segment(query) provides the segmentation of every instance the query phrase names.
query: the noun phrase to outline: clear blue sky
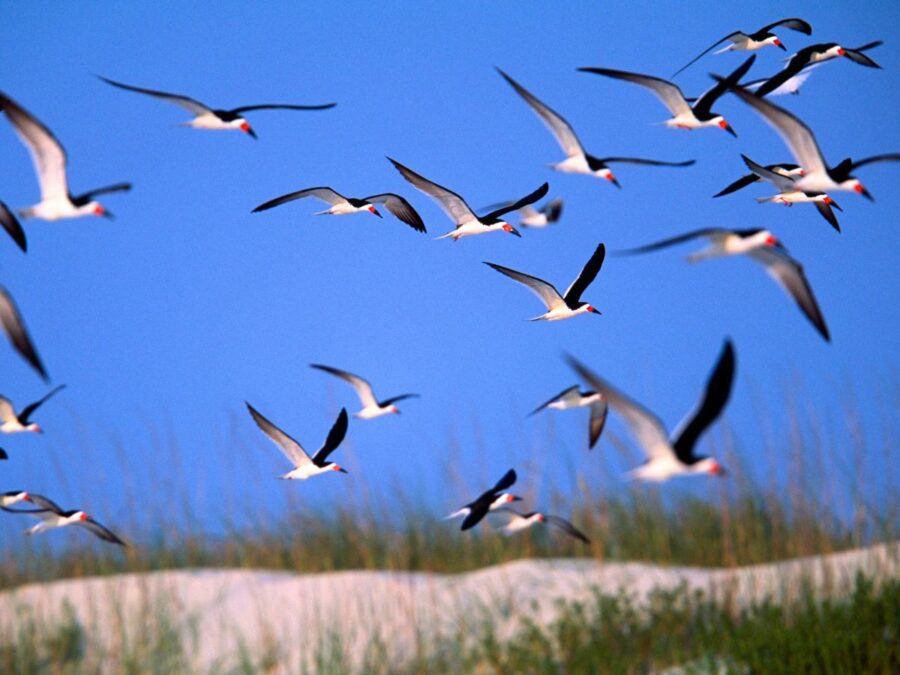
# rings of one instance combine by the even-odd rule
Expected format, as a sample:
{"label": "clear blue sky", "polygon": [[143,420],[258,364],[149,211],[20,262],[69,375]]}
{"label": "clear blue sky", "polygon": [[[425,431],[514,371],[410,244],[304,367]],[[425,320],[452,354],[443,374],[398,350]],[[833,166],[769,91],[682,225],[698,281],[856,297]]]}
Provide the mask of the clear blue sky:
{"label": "clear blue sky", "polygon": [[[764,476],[766,439],[786,436],[790,390],[799,379],[801,407],[817,411],[828,429],[841,426],[851,393],[876,444],[885,425],[896,430],[899,166],[868,166],[859,175],[878,201],[838,193],[844,234],[837,235],[810,206],[757,205],[761,186],[715,201],[710,196],[744,172],[739,152],[765,163],[793,160],[775,133],[733,96],[718,103],[740,138],[715,130],[680,132],[653,125],[669,115],[649,93],[636,86],[576,72],[578,66],[602,66],[668,76],[709,43],[734,29],[754,29],[789,12],[813,23],[813,37],[780,31],[791,52],[815,41],[838,41],[851,47],[882,38],[887,44],[871,52],[884,71],[835,62],[817,70],[799,96],[779,99],[813,127],[829,161],[900,150],[897,3],[796,2],[787,10],[752,2],[680,3],[285,3],[279,6],[226,2],[186,5],[160,3],[6,3],[0,52],[0,87],[50,126],[70,152],[70,184],[76,192],[125,179],[135,190],[103,200],[118,218],[26,223],[29,253],[1,240],[2,281],[18,301],[54,383],[70,387],[39,413],[46,435],[0,438],[9,452],[0,489],[28,488],[74,506],[89,505],[110,525],[128,520],[130,495],[161,504],[170,486],[198,509],[237,497],[278,510],[286,493],[303,495],[305,508],[348,495],[360,486],[389,491],[399,482],[442,509],[456,504],[459,486],[445,481],[450,445],[464,462],[455,468],[471,490],[510,467],[567,481],[573,467],[593,481],[634,464],[607,444],[587,453],[584,414],[524,415],[576,379],[559,356],[573,353],[674,425],[694,403],[726,335],[735,340],[739,373],[727,417],[749,470]],[[494,261],[567,286],[600,240],[616,250],[705,226],[771,228],[804,264],[834,338],[828,345],[762,271],[745,258],[686,265],[689,246],[640,258],[610,258],[585,297],[604,313],[555,324],[528,323],[541,307],[528,292],[480,263]],[[287,468],[242,408],[246,398],[311,449],[318,447],[342,403],[355,411],[353,392],[306,364],[327,363],[369,377],[380,396],[418,391],[400,417],[351,423],[348,445],[336,455],[353,473],[291,485],[269,479]],[[436,204],[404,182],[385,158],[387,154],[466,196],[475,207],[522,195],[546,181],[565,202],[564,220],[551,230],[433,242],[451,226]],[[533,113],[493,70],[498,65],[569,119],[592,154],[698,160],[692,169],[616,167],[622,191],[601,180],[550,171],[563,154]],[[339,103],[324,113],[258,112],[249,117],[260,138],[176,127],[190,116],[173,105],[106,86],[93,75],[185,94],[220,108],[264,102]],[[358,196],[392,190],[405,194],[425,218],[429,235],[420,235],[388,216],[314,217],[319,203],[302,201],[251,216],[254,205],[285,192],[318,184]],[[37,188],[27,154],[5,120],[0,120],[0,198],[15,207],[36,202]],[[1,392],[21,405],[45,393],[40,380],[4,344]],[[677,78],[690,96],[707,89],[709,71],[729,72],[739,55],[708,56]],[[754,77],[778,70],[783,52],[759,51]],[[670,489],[709,493],[710,481]],[[546,469],[561,458],[563,472]]]}

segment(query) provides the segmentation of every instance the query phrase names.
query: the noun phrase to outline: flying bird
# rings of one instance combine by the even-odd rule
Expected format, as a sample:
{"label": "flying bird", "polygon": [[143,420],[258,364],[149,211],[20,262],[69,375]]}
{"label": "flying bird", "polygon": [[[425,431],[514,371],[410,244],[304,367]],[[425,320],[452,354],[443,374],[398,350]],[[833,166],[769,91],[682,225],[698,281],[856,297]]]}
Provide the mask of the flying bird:
{"label": "flying bird", "polygon": [[730,396],[735,370],[735,357],[731,342],[727,340],[709,379],[702,399],[697,409],[684,420],[670,441],[663,424],[657,416],[613,387],[571,356],[566,357],[570,365],[590,386],[604,395],[612,409],[622,416],[641,446],[648,459],[646,463],[629,472],[629,478],[645,481],[662,482],[674,476],[708,474],[722,476],[725,472],[723,466],[713,458],[701,456],[695,453],[695,445],[702,434],[720,415]]}
{"label": "flying bird", "polygon": [[104,77],[99,78],[110,85],[123,89],[152,96],[169,102],[179,106],[194,114],[194,118],[181,124],[183,126],[211,130],[241,130],[256,140],[257,136],[247,120],[243,117],[243,113],[259,110],[283,109],[288,110],[321,110],[333,108],[336,104],[332,103],[317,105],[271,104],[248,105],[230,109],[214,109],[187,96],[137,87],[114,81]]}
{"label": "flying bird", "polygon": [[41,200],[38,204],[18,211],[21,218],[39,218],[50,221],[89,215],[113,217],[94,197],[102,194],[131,190],[131,183],[119,183],[74,196],[69,192],[66,169],[67,165],[67,155],[62,145],[47,127],[4,93],[0,92],[0,110],[5,112],[14,129],[30,153],[40,186]]}
{"label": "flying bird", "polygon": [[429,180],[389,157],[389,160],[407,181],[436,201],[455,224],[456,229],[438,238],[438,240],[449,237],[456,241],[463,237],[483,234],[494,231],[501,230],[517,236],[521,236],[513,226],[500,217],[542,199],[550,188],[546,182],[532,193],[515,202],[496,209],[483,216],[478,216],[460,195]]}
{"label": "flying bird", "polygon": [[39,508],[27,510],[3,508],[8,512],[29,515],[37,518],[41,521],[25,532],[29,535],[37,534],[52,529],[74,525],[84,528],[102,540],[122,546],[127,545],[117,535],[94,519],[82,510],[64,510],[51,500],[38,494],[28,493],[25,499]]}
{"label": "flying bird", "polygon": [[564,390],[531,412],[529,416],[533,415],[547,408],[559,410],[565,410],[590,406],[589,429],[589,448],[593,448],[600,436],[604,428],[608,412],[608,406],[602,395],[594,391],[580,391],[577,385]]}
{"label": "flying bird", "polygon": [[547,312],[529,320],[533,321],[542,320],[552,321],[566,319],[588,312],[600,314],[593,306],[581,300],[581,296],[598,274],[605,258],[605,245],[600,243],[582,270],[562,296],[554,286],[539,278],[490,262],[485,262],[485,264],[529,288],[547,307]]}
{"label": "flying bird", "polygon": [[491,509],[495,510],[505,504],[519,500],[514,496],[504,492],[515,483],[517,478],[515,470],[510,468],[504,475],[493,487],[483,493],[477,498],[449,516],[448,519],[466,514],[460,529],[464,531],[470,529],[483,519]]}
{"label": "flying bird", "polygon": [[765,229],[730,230],[722,228],[707,228],[693,231],[637,248],[615,252],[619,254],[633,254],[650,252],[700,238],[705,238],[711,242],[710,246],[687,257],[688,262],[692,263],[712,258],[743,254],[761,264],[767,273],[795,302],[803,313],[825,340],[830,342],[830,334],[823,316],[801,264],[790,256],[789,252],[771,232]]}
{"label": "flying bird", "polygon": [[[800,89],[806,82],[814,70],[822,65],[821,62],[807,65],[795,75],[786,80],[778,86],[767,93],[768,96],[797,95],[800,93]],[[770,78],[760,78],[745,82],[740,84],[740,86],[756,94],[762,86],[769,81]]]}
{"label": "flying bird", "polygon": [[800,74],[811,65],[818,64],[840,57],[845,56],[857,64],[872,68],[882,68],[863,52],[881,45],[882,41],[878,40],[856,48],[846,48],[837,43],[821,43],[808,46],[792,55],[783,69],[770,78],[755,90],[755,95],[761,98],[775,92],[793,78]]}
{"label": "flying bird", "polygon": [[254,208],[253,213],[264,211],[291,201],[307,197],[313,197],[331,205],[329,209],[317,213],[314,215],[345,215],[358,212],[367,211],[381,218],[381,214],[377,211],[375,204],[380,203],[395,216],[418,232],[426,232],[425,226],[420,216],[405,198],[393,193],[385,193],[362,198],[345,197],[331,188],[327,187],[314,187],[286,194],[268,201]]}
{"label": "flying bird", "polygon": [[618,187],[622,187],[607,164],[614,163],[626,163],[656,166],[682,167],[694,164],[695,160],[680,162],[669,162],[654,160],[624,157],[612,157],[598,158],[587,153],[569,123],[561,116],[542,102],[500,69],[496,70],[533,109],[549,129],[567,156],[562,162],[550,165],[555,170],[567,173],[580,173],[604,178]]}
{"label": "flying bird", "polygon": [[63,389],[66,385],[59,385],[53,389],[42,398],[24,407],[21,412],[17,415],[12,404],[7,398],[0,396],[0,433],[6,434],[24,432],[42,433],[43,431],[40,425],[30,421],[31,415],[45,402],[59,391]]}
{"label": "flying bird", "polygon": [[394,403],[413,397],[418,397],[418,394],[405,394],[378,401],[375,396],[371,384],[360,376],[328,366],[319,364],[309,364],[314,368],[331,374],[351,384],[364,407],[353,415],[361,419],[373,419],[388,414],[398,414],[401,412]]}
{"label": "flying bird", "polygon": [[804,169],[804,174],[796,179],[795,185],[797,189],[810,192],[851,191],[862,195],[870,200],[874,199],[857,178],[851,175],[851,171],[870,163],[889,161],[898,161],[900,154],[892,153],[874,156],[855,162],[848,158],[833,167],[829,167],[820,149],[812,131],[805,123],[788,111],[737,87],[732,87],[731,91],[758,112],[781,137],[790,150],[797,162]]}
{"label": "flying bird", "polygon": [[321,447],[311,458],[299,443],[285,433],[257,411],[250,404],[245,402],[249,412],[258,426],[276,445],[294,465],[294,469],[279,478],[305,480],[313,476],[331,471],[348,472],[336,463],[326,461],[328,457],[342,442],[346,434],[348,426],[348,416],[345,408],[342,408],[338,417]]}
{"label": "flying bird", "polygon": [[24,231],[21,225],[12,212],[4,202],[0,201],[0,224],[22,251],[27,253],[27,243]]}
{"label": "flying bird", "polygon": [[647,88],[669,109],[673,116],[662,123],[669,128],[690,129],[705,127],[719,127],[736,137],[736,133],[724,118],[711,110],[711,106],[732,86],[736,85],[749,69],[755,59],[755,55],[751,55],[742,65],[695,100],[686,98],[679,87],[672,82],[656,77],[623,71],[600,68],[578,68],[582,71],[631,82]]}
{"label": "flying bird", "polygon": [[796,179],[789,175],[770,170],[742,154],[742,158],[750,170],[762,179],[772,184],[779,190],[779,194],[772,196],[755,198],[758,203],[779,203],[789,207],[796,203],[813,203],[823,217],[836,231],[841,232],[840,227],[832,208],[842,210],[840,206],[827,194],[820,192],[809,192],[796,189]]}
{"label": "flying bird", "polygon": [[586,544],[591,543],[587,536],[569,521],[561,517],[537,512],[521,513],[511,508],[503,507],[493,511],[495,515],[507,517],[508,522],[502,529],[503,533],[508,536],[525,530],[537,524],[544,524],[551,525]]}
{"label": "flying bird", "polygon": [[767,25],[754,32],[749,33],[739,30],[733,32],[720,39],[710,46],[673,74],[673,77],[676,76],[709,52],[727,40],[732,43],[715,53],[719,54],[731,51],[754,51],[770,45],[775,46],[786,51],[786,48],[777,35],[771,32],[774,28],[782,26],[807,35],[812,35],[812,28],[808,22],[798,18],[786,18]]}
{"label": "flying bird", "polygon": [[9,491],[0,494],[0,509],[8,510],[9,507],[22,502],[30,502],[29,493],[25,491]]}
{"label": "flying bird", "polygon": [[548,202],[537,209],[529,205],[524,206],[517,210],[520,215],[520,225],[529,228],[542,228],[557,222],[560,219],[563,208],[563,200],[559,197]]}
{"label": "flying bird", "polygon": [[15,349],[46,382],[49,378],[46,371],[29,336],[17,307],[12,298],[4,288],[0,286],[0,326]]}
{"label": "flying bird", "polygon": [[[760,176],[753,172],[742,176],[721,190],[712,197],[716,198],[727,195],[742,189],[752,184],[763,180]],[[763,168],[781,175],[793,177],[798,176],[803,176],[805,172],[802,168],[795,164],[785,163],[768,165]]]}

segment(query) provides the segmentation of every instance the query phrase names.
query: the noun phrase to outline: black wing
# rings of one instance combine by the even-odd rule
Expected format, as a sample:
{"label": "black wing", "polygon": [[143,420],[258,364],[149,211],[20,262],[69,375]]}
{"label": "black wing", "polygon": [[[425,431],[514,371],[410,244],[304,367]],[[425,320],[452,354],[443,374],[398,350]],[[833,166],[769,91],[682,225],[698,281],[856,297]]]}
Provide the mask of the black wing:
{"label": "black wing", "polygon": [[889,161],[893,162],[900,161],[900,153],[887,153],[866,158],[855,162],[848,158],[844,160],[832,169],[831,173],[833,178],[838,182],[848,179],[853,171],[863,166],[873,163]]}
{"label": "black wing", "polygon": [[424,222],[418,213],[406,199],[394,193],[386,193],[367,197],[366,196],[365,201],[383,204],[387,210],[400,220],[410,226],[417,232],[427,232]]}
{"label": "black wing", "polygon": [[694,447],[701,434],[709,427],[722,412],[730,396],[735,372],[735,358],[733,346],[730,340],[726,340],[724,347],[713,372],[707,383],[705,393],[699,407],[686,422],[673,443],[675,453],[679,460],[689,465],[695,462]]}
{"label": "black wing", "polygon": [[24,408],[22,410],[18,416],[19,422],[23,425],[27,424],[31,414],[45,402],[59,391],[65,388],[65,383],[56,387],[43,397],[37,401],[32,403]]}
{"label": "black wing", "polygon": [[639,247],[615,251],[614,255],[629,255],[650,252],[671,246],[703,236],[720,233],[725,234],[729,231],[721,228],[704,228],[685,233],[680,235],[662,240],[646,245]]}
{"label": "black wing", "polygon": [[529,417],[539,412],[552,403],[563,398],[568,394],[575,392],[579,389],[578,384],[567,388],[555,396],[551,398],[528,414]]}
{"label": "black wing", "polygon": [[5,203],[0,200],[0,224],[15,242],[23,252],[27,252],[27,243],[24,231],[21,225],[15,216]]}
{"label": "black wing", "polygon": [[101,539],[108,542],[123,546],[126,546],[125,542],[120,539],[116,534],[92,518],[88,517],[87,521],[80,521],[75,524],[85,528]]}
{"label": "black wing", "polygon": [[606,251],[605,244],[600,243],[597,247],[589,260],[588,260],[583,269],[564,294],[564,299],[567,305],[572,308],[579,302],[582,294],[594,280],[601,268],[605,258]]}
{"label": "black wing", "polygon": [[620,157],[606,157],[599,160],[605,164],[614,163],[627,163],[643,165],[657,166],[680,167],[690,166],[696,163],[696,160],[690,160],[679,162],[672,162],[640,158]]}
{"label": "black wing", "polygon": [[492,490],[483,494],[477,499],[469,505],[469,512],[463,521],[460,529],[464,531],[473,527],[481,521],[486,516],[490,509],[490,505],[495,498],[495,492]]}
{"label": "black wing", "polygon": [[727,186],[712,197],[716,198],[727,195],[742,189],[752,184],[761,180],[761,178],[754,173],[750,173],[741,177]]}
{"label": "black wing", "polygon": [[0,286],[0,325],[10,341],[22,357],[26,359],[46,382],[49,378],[46,371],[31,341],[14,301],[5,289]]}
{"label": "black wing", "polygon": [[558,516],[550,515],[543,515],[546,522],[559,528],[571,536],[580,540],[586,544],[590,544],[591,543],[585,534],[578,529],[569,521]]}
{"label": "black wing", "polygon": [[378,401],[378,405],[382,407],[387,406],[399,401],[411,398],[419,397],[421,395],[410,393],[401,395],[392,397],[379,402]]}
{"label": "black wing", "polygon": [[857,64],[868,67],[881,69],[880,65],[870,58],[862,53],[863,51],[882,45],[883,41],[879,40],[867,44],[857,48],[845,48],[845,56]]}
{"label": "black wing", "polygon": [[531,204],[539,200],[545,196],[549,190],[549,184],[545,182],[544,184],[530,194],[511,204],[505,205],[491,212],[480,218],[482,221],[489,222],[497,219],[504,214],[514,211]]}
{"label": "black wing", "polygon": [[[841,232],[841,229],[833,210],[830,205],[823,202],[814,202],[815,205],[818,211],[822,216],[837,232]],[[832,205],[837,206],[836,202],[832,201]]]}
{"label": "black wing", "polygon": [[499,493],[509,488],[516,482],[517,476],[514,469],[510,469],[504,475],[495,485],[492,489],[492,493]]}
{"label": "black wing", "polygon": [[82,206],[90,202],[95,196],[103,194],[115,192],[130,191],[132,187],[132,183],[123,182],[92,190],[76,196],[69,196],[75,206]]}
{"label": "black wing", "polygon": [[754,93],[757,97],[762,98],[776,89],[803,70],[810,62],[811,57],[814,51],[819,48],[827,45],[813,45],[800,50],[792,56],[785,67],[780,71],[763,83]]}
{"label": "black wing", "polygon": [[333,108],[337,104],[332,102],[327,104],[315,105],[274,104],[264,104],[244,106],[231,109],[227,112],[238,115],[244,112],[258,110],[280,109],[295,110],[321,110]]}
{"label": "black wing", "polygon": [[315,453],[311,459],[313,463],[320,467],[324,465],[327,458],[342,442],[346,434],[348,427],[348,415],[346,409],[343,407],[336,421],[330,431],[322,447]]}
{"label": "black wing", "polygon": [[774,27],[782,26],[807,35],[812,35],[812,26],[807,22],[799,18],[786,18],[767,25],[759,29],[758,33],[761,34],[769,33]]}
{"label": "black wing", "polygon": [[200,115],[212,112],[210,108],[204,104],[189,97],[183,95],[144,88],[129,85],[100,76],[98,78],[113,86],[126,90],[149,95],[166,100],[179,106],[186,109],[196,115]]}
{"label": "black wing", "polygon": [[753,54],[724,79],[718,80],[716,84],[700,96],[696,102],[692,106],[695,116],[707,115],[711,114],[711,107],[717,99],[733,86],[737,86],[740,80],[747,72],[755,61],[756,55]]}
{"label": "black wing", "polygon": [[605,426],[608,415],[609,408],[608,404],[604,399],[591,404],[590,408],[589,427],[589,449],[593,448],[599,439]]}
{"label": "black wing", "polygon": [[65,513],[63,509],[57,504],[48,498],[41,495],[29,492],[29,501],[39,507],[43,511],[50,511],[59,515],[61,515]]}
{"label": "black wing", "polygon": [[743,31],[735,31],[720,39],[707,48],[672,75],[673,78],[705,55],[710,51],[725,41],[743,34]]}
{"label": "black wing", "polygon": [[0,448],[0,460],[6,460],[8,459],[8,455],[6,451],[2,448]]}

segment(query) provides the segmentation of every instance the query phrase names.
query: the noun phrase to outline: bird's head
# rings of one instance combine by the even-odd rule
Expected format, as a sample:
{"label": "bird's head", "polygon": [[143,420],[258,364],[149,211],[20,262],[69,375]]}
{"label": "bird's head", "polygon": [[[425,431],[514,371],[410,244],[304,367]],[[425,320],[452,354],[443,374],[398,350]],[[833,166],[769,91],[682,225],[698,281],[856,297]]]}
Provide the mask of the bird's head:
{"label": "bird's head", "polygon": [[521,234],[511,225],[507,222],[503,221],[500,221],[496,224],[504,231],[514,235],[514,236],[521,237]]}
{"label": "bird's head", "polygon": [[711,458],[705,458],[696,465],[695,469],[699,472],[721,477],[726,475],[726,470],[719,462]]}
{"label": "bird's head", "polygon": [[786,47],[777,36],[773,35],[763,41],[765,44],[769,44],[777,47],[786,52]]}
{"label": "bird's head", "polygon": [[512,503],[518,501],[522,501],[522,498],[517,496],[510,493],[503,493],[501,501],[502,503],[507,504]]}
{"label": "bird's head", "polygon": [[43,433],[42,427],[37,423],[30,423],[25,427],[27,431],[35,433]]}
{"label": "bird's head", "polygon": [[621,187],[618,181],[612,171],[608,168],[604,167],[595,171],[594,174],[599,177],[607,180],[613,184],[617,187]]}
{"label": "bird's head", "polygon": [[331,463],[331,470],[343,473],[348,473],[346,470],[337,464],[333,463],[332,465]]}
{"label": "bird's head", "polygon": [[540,523],[544,523],[546,519],[544,515],[540,513],[536,513],[535,516],[535,520]]}
{"label": "bird's head", "polygon": [[583,305],[584,309],[585,312],[592,313],[599,315],[603,314],[602,313],[591,305],[587,303]]}
{"label": "bird's head", "polygon": [[875,201],[869,192],[857,178],[851,178],[840,183],[841,190],[842,189],[855,192],[863,196],[871,201]]}
{"label": "bird's head", "polygon": [[248,122],[243,118],[239,117],[232,122],[234,126],[251,137],[257,140],[257,135]]}
{"label": "bird's head", "polygon": [[103,205],[96,201],[92,201],[82,206],[77,210],[83,215],[88,215],[104,217],[110,219],[114,218],[113,214],[106,209]]}
{"label": "bird's head", "polygon": [[724,130],[733,136],[738,137],[736,133],[729,123],[721,116],[717,116],[714,120],[717,126]]}
{"label": "bird's head", "polygon": [[392,414],[400,414],[400,410],[397,406],[392,404],[388,409],[388,412]]}
{"label": "bird's head", "polygon": [[367,209],[370,213],[377,216],[380,218],[384,217],[378,212],[378,211],[374,205],[369,205]]}

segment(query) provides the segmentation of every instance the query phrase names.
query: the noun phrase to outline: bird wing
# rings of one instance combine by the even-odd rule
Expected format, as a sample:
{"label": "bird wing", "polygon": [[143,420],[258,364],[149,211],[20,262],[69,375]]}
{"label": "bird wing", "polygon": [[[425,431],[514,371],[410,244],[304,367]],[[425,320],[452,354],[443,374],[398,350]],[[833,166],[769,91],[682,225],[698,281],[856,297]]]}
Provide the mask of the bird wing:
{"label": "bird wing", "polygon": [[335,422],[329,432],[323,445],[312,457],[312,462],[320,467],[324,465],[328,457],[342,442],[346,434],[348,427],[348,416],[346,408],[342,408]]}
{"label": "bird wing", "polygon": [[348,202],[347,198],[329,187],[313,187],[286,194],[263,203],[254,208],[252,211],[254,213],[270,209],[281,204],[306,197],[313,197],[332,205],[342,204]]}
{"label": "bird wing", "polygon": [[568,363],[590,386],[603,395],[609,405],[623,417],[649,459],[655,459],[672,456],[673,452],[665,428],[659,418],[649,410],[626,396],[585,366],[572,356],[567,356]]}
{"label": "bird wing", "polygon": [[549,190],[549,185],[546,181],[538,188],[524,197],[512,203],[498,208],[484,215],[479,219],[485,222],[491,222],[512,211],[516,211],[537,201],[544,197]]}
{"label": "bird wing", "polygon": [[850,171],[855,170],[869,164],[888,161],[895,162],[900,161],[900,153],[887,153],[866,158],[862,160],[851,162],[851,166]]}
{"label": "bird wing", "polygon": [[595,250],[579,274],[573,281],[564,294],[564,300],[570,308],[575,306],[580,300],[582,294],[595,279],[603,264],[606,253],[605,244],[600,243]]}
{"label": "bird wing", "polygon": [[723,228],[704,228],[691,231],[680,235],[655,242],[639,247],[615,251],[614,255],[629,255],[650,252],[675,245],[700,237],[706,237],[714,241],[719,239],[723,239],[732,233],[728,230]]}
{"label": "bird wing", "polygon": [[512,486],[517,481],[517,475],[514,469],[509,469],[497,482],[491,490],[495,495],[502,492]]}
{"label": "bird wing", "polygon": [[29,501],[39,507],[42,511],[59,515],[64,513],[63,509],[56,503],[45,496],[29,492]]}
{"label": "bird wing", "polygon": [[23,425],[27,424],[34,411],[55,394],[66,387],[66,385],[62,384],[53,389],[43,397],[37,401],[32,403],[24,408],[22,410],[18,417],[19,421]]}
{"label": "bird wing", "polygon": [[332,102],[327,104],[313,105],[277,104],[264,104],[244,106],[234,108],[228,111],[233,114],[238,115],[244,112],[259,110],[281,109],[292,110],[320,110],[329,109],[335,107],[336,103]]}
{"label": "bird wing", "polygon": [[486,265],[524,285],[536,295],[547,308],[549,311],[565,305],[565,300],[552,285],[536,277],[493,263],[485,262]]}
{"label": "bird wing", "polygon": [[461,530],[464,531],[473,527],[481,521],[490,510],[490,505],[493,499],[493,491],[488,491],[482,495],[468,506],[469,510],[461,525]]}
{"label": "bird wing", "polygon": [[773,184],[782,192],[786,192],[794,190],[795,178],[791,176],[782,174],[771,170],[764,166],[760,165],[745,155],[741,154],[742,159],[748,168],[756,175],[762,179]]}
{"label": "bird wing", "polygon": [[198,116],[203,114],[212,112],[212,109],[196,100],[183,95],[142,88],[122,83],[100,76],[98,78],[111,85],[122,89],[152,96],[162,99],[179,106]]}
{"label": "bird wing", "polygon": [[561,517],[553,515],[544,515],[544,521],[560,529],[569,535],[587,544],[591,543],[585,534],[575,527],[571,522]]}
{"label": "bird wing", "polygon": [[85,528],[101,539],[111,543],[117,544],[122,546],[126,546],[125,542],[110,530],[89,516],[88,519],[83,521],[77,521],[75,525]]}
{"label": "bird wing", "polygon": [[808,35],[812,35],[812,28],[810,24],[804,20],[799,18],[786,18],[767,25],[759,29],[758,33],[769,33],[774,27],[783,26],[792,30]]}
{"label": "bird wing", "polygon": [[249,403],[245,403],[252,417],[261,430],[270,438],[289,460],[297,467],[299,467],[312,461],[310,457],[299,443],[276,426],[256,410]]}
{"label": "bird wing", "polygon": [[605,426],[608,415],[609,406],[605,399],[591,404],[590,408],[589,427],[589,448],[593,448],[599,439]]}
{"label": "bird wing", "polygon": [[21,225],[15,216],[10,210],[4,202],[0,201],[0,224],[15,242],[23,252],[27,252],[27,243],[24,231]]}
{"label": "bird wing", "polygon": [[429,180],[389,157],[387,157],[404,178],[415,187],[437,201],[445,212],[458,227],[464,223],[473,220],[477,220],[477,216],[462,197],[456,193]]}
{"label": "bird wing", "polygon": [[[778,86],[768,91],[765,95],[777,96],[791,94],[797,94],[800,88],[806,81],[812,73],[812,71],[822,65],[821,61],[807,65],[794,75],[786,79]],[[757,93],[770,78],[763,78],[746,82],[742,86],[752,92]]]}
{"label": "bird wing", "polygon": [[827,204],[823,202],[813,202],[820,214],[837,232],[841,232],[840,226],[832,206],[837,206],[837,203],[832,200],[831,204]]}
{"label": "bird wing", "polygon": [[314,368],[331,374],[343,380],[351,385],[355,390],[361,402],[364,407],[373,406],[377,406],[378,403],[371,385],[368,381],[357,375],[328,366],[319,364],[309,364]]}
{"label": "bird wing", "polygon": [[498,72],[533,109],[549,129],[567,156],[571,157],[585,154],[584,149],[572,127],[563,117],[539,100],[504,72],[498,68]]}
{"label": "bird wing", "polygon": [[18,419],[11,401],[5,397],[0,396],[0,422],[7,423]]}
{"label": "bird wing", "polygon": [[564,390],[551,398],[532,411],[528,416],[531,416],[539,412],[544,409],[552,403],[562,400],[573,400],[579,398],[579,388],[577,384]]}
{"label": "bird wing", "polygon": [[651,90],[671,112],[673,116],[691,113],[691,108],[679,87],[672,82],[656,77],[623,71],[609,69],[588,67],[577,69],[583,72],[587,72],[627,81],[643,86]]}
{"label": "bird wing", "polygon": [[743,176],[733,182],[712,197],[716,198],[727,195],[742,189],[760,180],[760,177],[751,172],[751,173]]}
{"label": "bird wing", "polygon": [[68,188],[66,172],[67,155],[62,145],[45,125],[7,96],[0,91],[0,110],[5,111],[19,137],[29,149],[40,185],[42,201],[68,200]]}
{"label": "bird wing", "polygon": [[710,426],[721,413],[729,398],[735,373],[735,361],[734,350],[730,340],[726,341],[713,372],[708,381],[702,398],[698,407],[681,422],[673,435],[674,440],[672,446],[678,459],[685,464],[692,464],[695,460],[694,447],[701,434]]}
{"label": "bird wing", "polygon": [[743,37],[749,37],[741,31],[735,31],[718,40],[707,48],[678,70],[672,75],[673,78],[686,69],[713,49],[727,40],[734,42],[738,41]]}
{"label": "bird wing", "polygon": [[130,191],[132,187],[131,183],[123,182],[99,188],[71,197],[72,203],[76,206],[82,206],[90,202],[96,196],[109,193],[126,191]]}
{"label": "bird wing", "polygon": [[416,231],[426,233],[426,228],[424,222],[416,211],[406,199],[394,193],[386,193],[367,197],[366,196],[365,201],[384,204],[385,208],[389,211],[396,217],[413,228]]}
{"label": "bird wing", "polygon": [[655,166],[684,167],[695,164],[697,160],[690,160],[679,162],[672,162],[640,158],[620,157],[606,157],[599,160],[605,164],[614,163],[625,163]]}
{"label": "bird wing", "polygon": [[733,92],[754,109],[774,128],[791,151],[799,165],[808,173],[827,173],[827,166],[814,136],[810,128],[798,118],[791,113],[755,95],[738,88],[732,88]]}
{"label": "bird wing", "polygon": [[868,67],[880,69],[882,67],[869,57],[862,53],[863,51],[882,45],[883,41],[879,40],[857,48],[845,48],[845,56],[857,64]]}
{"label": "bird wing", "polygon": [[548,222],[551,223],[558,221],[561,215],[563,207],[563,201],[560,197],[550,201],[541,208],[541,212],[545,214]]}
{"label": "bird wing", "polygon": [[748,255],[764,266],[767,273],[796,303],[804,314],[826,341],[830,341],[830,335],[823,316],[804,272],[802,265],[783,250],[767,247],[763,247],[751,250]]}
{"label": "bird wing", "polygon": [[733,86],[737,86],[740,80],[748,71],[756,59],[756,54],[749,57],[729,75],[723,79],[716,78],[716,84],[702,94],[693,104],[692,109],[695,115],[699,116],[712,114],[711,108],[715,101]]}
{"label": "bird wing", "polygon": [[4,288],[0,287],[0,325],[15,349],[40,375],[46,381],[49,377],[36,351],[26,330],[20,314],[12,298]]}
{"label": "bird wing", "polygon": [[379,406],[384,407],[390,405],[399,401],[404,400],[411,398],[418,398],[420,395],[413,393],[408,393],[406,394],[400,395],[389,398],[379,402]]}

